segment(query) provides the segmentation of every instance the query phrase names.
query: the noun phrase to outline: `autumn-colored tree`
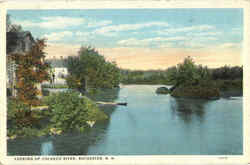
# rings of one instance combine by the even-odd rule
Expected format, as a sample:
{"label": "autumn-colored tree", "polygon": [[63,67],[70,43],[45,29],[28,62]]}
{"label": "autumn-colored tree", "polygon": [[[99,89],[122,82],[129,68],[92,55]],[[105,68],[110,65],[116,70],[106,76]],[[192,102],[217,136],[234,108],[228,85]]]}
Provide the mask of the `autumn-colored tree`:
{"label": "autumn-colored tree", "polygon": [[44,48],[46,47],[45,40],[43,39],[37,39],[31,49],[31,50],[23,54],[16,53],[11,55],[12,60],[14,60],[17,66],[16,71],[16,82],[17,98],[25,104],[31,107],[32,105],[36,105],[40,102],[37,96],[40,92],[36,86],[44,81],[49,80],[49,74],[48,72],[50,67],[48,63],[45,62],[44,57],[45,59],[45,55]]}

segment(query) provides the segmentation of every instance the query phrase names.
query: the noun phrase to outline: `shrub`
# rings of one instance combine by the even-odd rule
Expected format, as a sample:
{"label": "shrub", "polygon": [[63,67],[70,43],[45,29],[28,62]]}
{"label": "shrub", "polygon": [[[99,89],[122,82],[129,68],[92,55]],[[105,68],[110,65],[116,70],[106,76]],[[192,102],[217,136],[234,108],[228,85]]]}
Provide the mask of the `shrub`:
{"label": "shrub", "polygon": [[222,90],[238,89],[242,89],[243,85],[243,83],[241,79],[229,80],[225,80],[217,79],[219,80],[215,80],[215,82],[219,89]]}
{"label": "shrub", "polygon": [[49,96],[50,94],[49,90],[45,89],[42,88],[42,95],[45,96]]}
{"label": "shrub", "polygon": [[66,82],[68,87],[72,89],[80,89],[81,88],[81,84],[79,79],[75,78],[77,77],[75,76],[70,75],[66,77]]}
{"label": "shrub", "polygon": [[46,134],[45,130],[46,130],[47,125],[41,125],[40,121],[44,118],[49,116],[45,112],[35,111],[31,111],[30,107],[21,101],[17,99],[8,99],[7,106],[7,120],[8,118],[7,127],[7,135],[12,139],[13,139],[17,137],[25,137],[38,136],[42,136]]}
{"label": "shrub", "polygon": [[42,88],[51,88],[56,89],[67,88],[69,87],[65,84],[44,84],[43,83]]}
{"label": "shrub", "polygon": [[85,122],[90,121],[94,121],[107,119],[107,117],[104,113],[99,110],[96,104],[86,97],[80,98],[79,97],[77,92],[73,92],[69,91],[65,92],[53,94],[51,96],[47,97],[46,102],[50,109],[52,114],[51,122],[54,129],[63,131],[64,132],[76,130],[81,131],[83,131],[90,126]]}
{"label": "shrub", "polygon": [[16,99],[9,99],[7,102],[7,119],[10,120],[11,120],[12,125],[18,128],[25,127],[33,125],[32,124],[35,120],[32,116],[32,114],[29,106],[25,104],[21,101]]}
{"label": "shrub", "polygon": [[178,97],[186,97],[193,98],[210,99],[219,98],[220,96],[220,92],[218,88],[216,87],[210,86],[212,87],[199,85],[193,86],[187,86],[181,85],[183,86],[177,86],[179,87],[175,88],[171,94],[171,96]]}

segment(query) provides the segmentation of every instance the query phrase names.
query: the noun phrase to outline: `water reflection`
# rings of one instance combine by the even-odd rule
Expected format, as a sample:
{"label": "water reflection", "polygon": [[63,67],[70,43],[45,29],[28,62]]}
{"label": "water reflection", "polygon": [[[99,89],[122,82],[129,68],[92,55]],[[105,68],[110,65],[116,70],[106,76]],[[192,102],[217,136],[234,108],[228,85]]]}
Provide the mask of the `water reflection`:
{"label": "water reflection", "polygon": [[194,117],[195,118],[197,119],[201,122],[202,122],[204,118],[205,112],[204,108],[208,102],[208,100],[198,99],[179,98],[178,98],[171,98],[171,102],[170,100],[171,105],[172,115],[176,115],[180,118],[186,123],[190,123]]}
{"label": "water reflection", "polygon": [[[87,155],[89,146],[96,145],[103,136],[105,136],[107,128],[108,128],[110,122],[109,120],[107,121],[100,122],[95,124],[91,131],[86,132],[82,134],[77,133],[65,135],[60,138],[57,138],[54,142],[55,150],[57,151],[56,155]],[[95,91],[94,94],[88,94],[88,98],[89,97],[93,100],[98,101],[102,101],[113,102],[118,98],[119,92],[119,88],[115,88],[117,89],[106,89]],[[110,117],[116,108],[115,106],[109,105],[104,105],[106,106],[101,106],[100,109],[104,112]]]}
{"label": "water reflection", "polygon": [[[91,130],[87,131],[84,133],[71,133],[59,136],[53,141],[55,152],[56,150],[56,155],[87,155],[89,146],[93,146],[98,144],[101,139],[106,136],[107,128],[109,127],[110,121],[108,120],[106,121],[98,122],[93,126]],[[120,89],[109,89],[111,90],[105,89],[107,90],[101,90],[96,92],[95,95],[89,95],[89,96],[92,100],[101,101],[113,102],[118,98],[119,90]],[[100,109],[110,117],[115,110],[117,106],[109,105],[105,105],[100,107]]]}
{"label": "water reflection", "polygon": [[53,155],[54,151],[53,142],[51,141],[45,141],[47,142],[43,142],[41,145],[41,152],[40,150],[41,154],[42,155]]}
{"label": "water reflection", "polygon": [[95,101],[116,101],[114,100],[118,99],[119,94],[120,90],[120,88],[115,88],[113,89],[102,89],[96,90],[93,92],[86,94],[88,97]]}
{"label": "water reflection", "polygon": [[[9,140],[8,143],[8,154],[11,155],[69,155],[85,155],[88,153],[88,149],[90,145],[96,145],[106,134],[107,129],[109,125],[110,121],[97,122],[92,129],[83,133],[73,133],[73,132],[65,134],[58,136],[53,136],[37,138],[36,137],[29,139],[24,139],[26,138],[21,139]],[[109,89],[103,90],[98,91],[95,95],[90,96],[92,100],[101,101],[114,102],[118,97],[119,93],[119,89]],[[110,117],[115,110],[116,106],[105,105],[99,108],[106,113]]]}
{"label": "water reflection", "polygon": [[107,91],[98,95],[94,99],[104,101],[123,101],[123,96],[128,96],[128,106],[105,106],[101,107],[102,111],[111,116],[111,120],[101,123],[96,123],[91,131],[83,133],[71,133],[53,137],[44,137],[28,139],[22,139],[8,140],[8,154],[15,155],[38,155],[42,154],[47,155],[51,154],[56,155],[146,155],[211,155],[242,154],[242,98],[232,99],[221,99],[214,101],[207,100],[187,99],[175,98],[168,95],[155,95],[156,86],[136,85],[133,85],[122,88],[115,92]]}

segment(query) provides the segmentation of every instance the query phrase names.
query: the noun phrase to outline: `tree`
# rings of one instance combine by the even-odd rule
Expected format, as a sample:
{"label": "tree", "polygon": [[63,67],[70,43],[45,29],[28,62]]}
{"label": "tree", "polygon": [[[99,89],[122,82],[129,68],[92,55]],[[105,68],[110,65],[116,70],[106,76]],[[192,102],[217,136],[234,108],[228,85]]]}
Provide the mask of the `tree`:
{"label": "tree", "polygon": [[6,19],[6,29],[7,27],[6,31],[9,32],[11,27],[11,23],[10,16],[11,15],[7,14]]}
{"label": "tree", "polygon": [[184,85],[198,85],[201,81],[205,80],[209,80],[211,76],[210,77],[210,73],[207,67],[203,67],[202,65],[197,66],[191,57],[186,57],[188,58],[185,58],[183,63],[178,64],[176,68],[171,68],[171,72],[169,74],[169,79],[175,83],[175,86]]}
{"label": "tree", "polygon": [[44,81],[49,80],[49,76],[48,72],[49,68],[49,64],[44,61],[45,56],[44,49],[46,47],[45,40],[43,39],[39,40],[39,38],[32,47],[30,51],[29,51],[24,54],[15,53],[10,55],[17,65],[16,73],[17,81],[16,79],[17,98],[25,104],[29,106],[30,107],[33,105],[37,105],[39,102],[37,96],[40,92],[36,86]]}
{"label": "tree", "polygon": [[23,31],[22,28],[22,26],[20,25],[12,24],[10,17],[9,13],[8,15],[7,13],[6,20],[6,31],[9,32],[19,32]]}
{"label": "tree", "polygon": [[71,56],[66,59],[66,66],[70,75],[67,79],[67,82],[70,87],[79,89],[81,91],[85,91],[89,88],[87,87],[98,88],[110,88],[117,87],[119,84],[121,76],[120,75],[120,71],[116,64],[108,61],[93,48],[89,47],[81,47],[78,53],[78,56]]}

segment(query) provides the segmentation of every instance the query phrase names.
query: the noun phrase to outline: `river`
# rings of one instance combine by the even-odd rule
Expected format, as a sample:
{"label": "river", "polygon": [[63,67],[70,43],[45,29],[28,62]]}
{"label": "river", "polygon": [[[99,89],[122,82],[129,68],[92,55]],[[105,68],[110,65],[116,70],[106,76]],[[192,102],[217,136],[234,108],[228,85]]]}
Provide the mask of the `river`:
{"label": "river", "polygon": [[158,95],[154,92],[159,85],[126,85],[121,88],[117,96],[115,101],[120,102],[127,102],[128,106],[106,107],[104,111],[110,113],[110,120],[104,123],[95,124],[92,131],[81,134],[77,133],[58,136],[54,136],[35,138],[17,139],[8,141],[8,154],[11,155],[241,155],[243,152],[243,132],[242,128],[243,102],[243,97],[235,97],[227,99],[223,98],[216,100],[178,99],[174,98],[169,95]]}

